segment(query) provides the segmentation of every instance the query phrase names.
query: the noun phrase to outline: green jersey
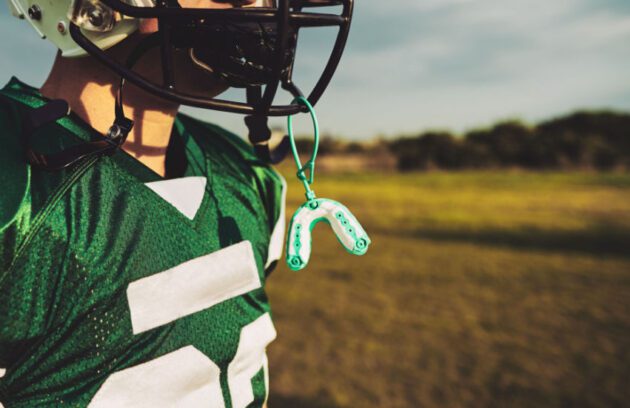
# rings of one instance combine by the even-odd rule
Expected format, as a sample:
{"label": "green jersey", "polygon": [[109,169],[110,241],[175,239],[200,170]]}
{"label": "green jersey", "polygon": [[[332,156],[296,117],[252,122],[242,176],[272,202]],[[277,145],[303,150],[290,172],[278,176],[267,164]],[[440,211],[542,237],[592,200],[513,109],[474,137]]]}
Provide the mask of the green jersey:
{"label": "green jersey", "polygon": [[[281,254],[284,235],[284,183],[280,176],[259,161],[245,142],[218,127],[178,114],[171,137],[179,140],[184,164],[177,178],[163,179],[122,151],[110,157],[84,160],[66,171],[48,172],[31,168],[24,159],[20,119],[24,111],[48,103],[38,92],[14,79],[0,93],[0,345],[0,403],[4,408],[42,406],[136,407],[262,407],[268,390],[265,348],[276,336],[264,287],[266,277]],[[55,151],[100,136],[72,113],[34,134],[33,142],[40,151]]]}

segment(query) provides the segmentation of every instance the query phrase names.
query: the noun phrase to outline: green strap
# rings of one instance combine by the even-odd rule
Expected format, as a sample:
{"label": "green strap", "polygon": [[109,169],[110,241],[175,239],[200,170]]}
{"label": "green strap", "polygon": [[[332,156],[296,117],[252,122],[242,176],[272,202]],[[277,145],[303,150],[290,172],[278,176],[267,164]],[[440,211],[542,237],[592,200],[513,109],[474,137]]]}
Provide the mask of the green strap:
{"label": "green strap", "polygon": [[[310,201],[316,198],[315,194],[310,187],[314,180],[315,162],[319,145],[319,126],[315,111],[313,107],[305,97],[300,96],[294,99],[293,103],[298,103],[302,104],[308,108],[313,123],[314,133],[314,144],[313,151],[309,160],[303,166],[300,160],[298,151],[296,146],[293,128],[293,115],[289,115],[287,118],[287,122],[288,134],[293,155],[298,170],[297,173],[297,178],[303,183],[306,193],[306,198]],[[305,173],[308,169],[308,178]]]}

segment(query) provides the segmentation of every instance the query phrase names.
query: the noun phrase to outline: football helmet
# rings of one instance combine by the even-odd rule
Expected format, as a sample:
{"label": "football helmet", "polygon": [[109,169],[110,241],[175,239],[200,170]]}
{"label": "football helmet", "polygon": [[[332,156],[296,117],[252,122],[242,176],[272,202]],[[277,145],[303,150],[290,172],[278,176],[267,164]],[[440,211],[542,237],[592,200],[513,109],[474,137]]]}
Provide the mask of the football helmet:
{"label": "football helmet", "polygon": [[[123,81],[128,81],[157,96],[188,106],[245,114],[250,139],[260,157],[271,162],[278,160],[269,150],[267,143],[271,135],[267,125],[267,116],[284,116],[306,111],[305,106],[296,104],[276,105],[274,99],[279,88],[286,90],[294,97],[305,96],[312,105],[316,104],[328,85],[337,67],[345,46],[352,18],[353,0],[207,0],[209,8],[182,7],[178,0],[8,0],[13,14],[28,21],[42,37],[50,39],[60,50],[63,56],[76,57],[89,54],[118,74]],[[338,31],[323,71],[310,92],[304,94],[292,79],[299,32],[303,29],[314,27],[337,27]],[[184,51],[195,67],[219,79],[229,86],[246,89],[246,102],[220,99],[213,95],[191,94],[178,87],[174,54]],[[137,30],[141,19],[157,19],[158,30],[139,43],[126,62],[116,61],[106,50],[129,36]],[[159,48],[161,56],[162,77],[159,83],[144,76],[132,67],[149,50]],[[122,109],[116,108],[119,125],[110,135],[130,130],[130,125],[123,120]],[[216,8],[220,3],[232,7]]]}

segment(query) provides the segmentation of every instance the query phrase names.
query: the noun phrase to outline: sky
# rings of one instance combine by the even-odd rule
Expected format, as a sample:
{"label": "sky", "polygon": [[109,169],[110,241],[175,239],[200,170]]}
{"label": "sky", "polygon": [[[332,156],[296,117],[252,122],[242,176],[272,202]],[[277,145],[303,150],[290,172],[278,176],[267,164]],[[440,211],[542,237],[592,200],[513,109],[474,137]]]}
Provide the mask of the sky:
{"label": "sky", "polygon": [[[356,0],[354,20],[346,51],[333,81],[316,108],[322,131],[351,139],[369,139],[375,136],[413,135],[429,129],[445,129],[457,132],[490,125],[498,120],[519,119],[532,123],[582,109],[601,109],[630,110],[630,0]],[[43,83],[55,53],[53,45],[40,39],[27,23],[11,17],[5,2],[0,8],[0,82],[4,83],[13,75],[36,87]],[[296,70],[296,81],[304,91],[312,86],[325,61],[333,36],[329,29],[309,29],[302,34]],[[185,108],[186,112],[218,124],[238,133],[245,133],[242,116]],[[308,119],[297,120],[298,131],[308,131]],[[288,103],[291,99],[289,95],[278,95],[277,103]],[[272,125],[284,127],[284,120],[274,119]]]}

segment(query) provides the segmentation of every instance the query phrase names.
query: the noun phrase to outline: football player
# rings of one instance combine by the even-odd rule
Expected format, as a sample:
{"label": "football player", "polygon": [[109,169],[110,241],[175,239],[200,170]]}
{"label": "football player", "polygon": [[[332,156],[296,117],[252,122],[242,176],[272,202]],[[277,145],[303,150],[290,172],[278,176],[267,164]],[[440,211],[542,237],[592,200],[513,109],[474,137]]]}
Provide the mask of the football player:
{"label": "football player", "polygon": [[[298,33],[303,28],[328,26],[339,30],[327,64],[307,99],[314,104],[321,97],[336,68],[347,37],[352,11],[351,0],[8,0],[13,14],[26,21],[61,50],[44,85],[39,90],[13,78],[0,93],[0,406],[10,407],[259,407],[265,404],[269,388],[265,348],[276,336],[264,287],[266,278],[281,255],[284,236],[284,180],[268,166],[279,159],[288,145],[284,141],[276,151],[269,148],[267,117],[293,114],[305,110],[300,105],[274,105],[276,91],[285,90],[289,98],[303,95],[292,79]],[[181,104],[244,114],[254,148],[225,130],[177,112]],[[218,100],[216,96],[229,87],[244,89],[244,101]]]}

